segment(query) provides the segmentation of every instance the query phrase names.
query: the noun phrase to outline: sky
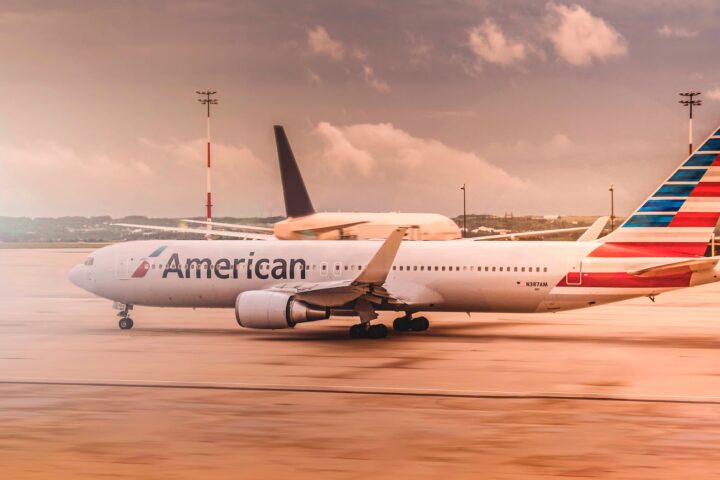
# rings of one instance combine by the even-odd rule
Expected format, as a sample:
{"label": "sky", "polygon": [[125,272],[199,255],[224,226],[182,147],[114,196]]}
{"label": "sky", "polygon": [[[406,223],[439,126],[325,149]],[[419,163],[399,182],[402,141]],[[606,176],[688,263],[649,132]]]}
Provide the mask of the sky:
{"label": "sky", "polygon": [[720,3],[713,0],[496,1],[358,0],[352,2],[280,0],[238,1],[5,1],[0,4],[0,96],[0,216],[129,215],[166,216],[203,216],[205,199],[205,110],[197,101],[196,90],[215,89],[220,103],[212,109],[214,216],[267,216],[284,214],[272,125],[284,124],[317,210],[435,212],[453,216],[462,212],[462,183],[467,185],[468,213],[589,215],[609,213],[609,184],[615,185],[617,214],[629,214],[685,157],[687,150],[687,110],[678,104],[678,91],[701,90],[704,103],[695,113],[695,142],[701,141],[720,120],[720,68],[715,47],[720,44]]}

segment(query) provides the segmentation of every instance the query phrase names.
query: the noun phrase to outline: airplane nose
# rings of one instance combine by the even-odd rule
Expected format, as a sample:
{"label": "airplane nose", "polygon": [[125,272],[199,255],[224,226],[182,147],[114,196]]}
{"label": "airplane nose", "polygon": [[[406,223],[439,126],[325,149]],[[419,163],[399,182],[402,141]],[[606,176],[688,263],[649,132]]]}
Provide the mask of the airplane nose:
{"label": "airplane nose", "polygon": [[86,276],[84,270],[84,265],[75,265],[70,271],[68,275],[68,279],[75,285],[81,288],[85,288],[83,280]]}

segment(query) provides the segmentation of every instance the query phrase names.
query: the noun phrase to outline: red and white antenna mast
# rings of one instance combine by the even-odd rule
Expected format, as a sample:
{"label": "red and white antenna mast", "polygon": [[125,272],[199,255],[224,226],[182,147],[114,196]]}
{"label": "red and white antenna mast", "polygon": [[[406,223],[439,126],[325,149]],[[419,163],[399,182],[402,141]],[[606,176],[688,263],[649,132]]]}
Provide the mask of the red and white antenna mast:
{"label": "red and white antenna mast", "polygon": [[[217,93],[214,91],[205,90],[207,91],[196,91],[197,94],[206,98],[199,98],[198,101],[207,106],[207,188],[206,211],[206,218],[207,222],[212,222],[212,212],[211,177],[211,134],[210,111],[210,106],[218,103],[217,99],[211,97]],[[211,224],[206,227],[212,229]]]}

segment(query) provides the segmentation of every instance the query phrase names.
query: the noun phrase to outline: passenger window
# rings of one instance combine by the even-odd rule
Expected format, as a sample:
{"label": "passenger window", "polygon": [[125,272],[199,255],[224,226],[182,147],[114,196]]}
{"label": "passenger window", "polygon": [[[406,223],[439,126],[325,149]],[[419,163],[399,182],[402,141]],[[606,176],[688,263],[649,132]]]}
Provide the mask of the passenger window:
{"label": "passenger window", "polygon": [[496,267],[494,265],[492,268],[493,273],[494,272],[496,271]]}
{"label": "passenger window", "polygon": [[420,269],[422,271],[424,271],[425,267],[423,266],[421,266]]}
{"label": "passenger window", "polygon": [[446,267],[444,266],[442,266],[442,271],[445,271],[446,269]]}
{"label": "passenger window", "polygon": [[522,267],[521,270],[523,272],[525,272],[525,267]]}
{"label": "passenger window", "polygon": [[514,272],[517,272],[518,271],[518,267],[514,267]]}
{"label": "passenger window", "polygon": [[502,272],[503,271],[503,267],[499,267],[499,271]]}
{"label": "passenger window", "polygon": [[418,269],[416,265],[414,266],[413,267],[413,271],[417,271],[417,269]]}
{"label": "passenger window", "polygon": [[544,267],[543,270],[545,272],[547,272],[547,267]]}

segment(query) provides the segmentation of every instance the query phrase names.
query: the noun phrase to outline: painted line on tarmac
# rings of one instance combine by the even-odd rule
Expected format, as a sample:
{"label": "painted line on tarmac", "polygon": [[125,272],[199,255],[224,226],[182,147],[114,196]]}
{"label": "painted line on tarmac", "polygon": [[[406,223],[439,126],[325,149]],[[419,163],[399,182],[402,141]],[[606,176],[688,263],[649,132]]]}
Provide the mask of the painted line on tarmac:
{"label": "painted line on tarmac", "polygon": [[0,379],[0,385],[25,385],[91,387],[113,388],[168,389],[274,392],[342,394],[361,395],[475,399],[538,400],[561,400],[652,403],[720,405],[720,397],[625,394],[513,391],[471,390],[448,390],[421,388],[378,387],[356,386],[335,386],[279,384],[223,383],[108,380],[87,379],[67,380],[59,380],[16,378]]}

